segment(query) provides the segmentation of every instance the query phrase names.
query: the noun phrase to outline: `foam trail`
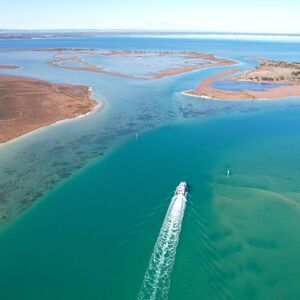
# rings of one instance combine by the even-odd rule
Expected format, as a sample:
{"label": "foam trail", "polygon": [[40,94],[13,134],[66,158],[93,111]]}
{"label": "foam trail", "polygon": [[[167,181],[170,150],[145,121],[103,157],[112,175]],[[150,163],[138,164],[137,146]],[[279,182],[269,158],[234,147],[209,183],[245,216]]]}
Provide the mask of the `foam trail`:
{"label": "foam trail", "polygon": [[139,300],[167,299],[170,285],[170,277],[175,260],[177,244],[178,246],[179,237],[187,199],[184,195],[178,194],[173,197],[170,204],[162,226],[152,254],[150,260],[149,264],[145,273],[143,283],[138,296]]}

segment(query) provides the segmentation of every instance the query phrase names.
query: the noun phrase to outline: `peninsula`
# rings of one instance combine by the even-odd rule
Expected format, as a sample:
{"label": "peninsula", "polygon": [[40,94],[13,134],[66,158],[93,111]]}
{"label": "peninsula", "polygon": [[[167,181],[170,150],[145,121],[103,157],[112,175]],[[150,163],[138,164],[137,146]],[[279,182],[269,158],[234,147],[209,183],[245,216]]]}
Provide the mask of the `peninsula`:
{"label": "peninsula", "polygon": [[[271,60],[261,59],[259,65],[251,71],[243,72],[239,69],[233,69],[221,72],[204,80],[193,90],[182,92],[186,95],[195,96],[209,99],[230,100],[244,100],[267,99],[277,99],[298,96],[300,96],[300,63],[294,62],[277,61]],[[224,88],[221,88],[216,85],[221,83]],[[243,83],[242,88],[237,88],[240,83]],[[234,85],[234,89],[230,90],[230,84]],[[227,88],[225,86],[229,84]]]}
{"label": "peninsula", "polygon": [[62,120],[74,118],[86,114],[90,112],[100,105],[96,101],[91,99],[91,88],[84,86],[61,84],[55,84],[40,80],[25,77],[0,75],[0,143],[8,141],[34,130],[57,122]]}

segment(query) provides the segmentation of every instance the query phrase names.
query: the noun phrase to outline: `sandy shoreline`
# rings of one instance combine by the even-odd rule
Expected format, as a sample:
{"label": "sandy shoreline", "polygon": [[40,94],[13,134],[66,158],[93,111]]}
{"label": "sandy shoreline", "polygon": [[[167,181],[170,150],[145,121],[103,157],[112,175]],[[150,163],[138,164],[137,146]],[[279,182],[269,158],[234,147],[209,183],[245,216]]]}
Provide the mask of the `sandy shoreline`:
{"label": "sandy shoreline", "polygon": [[81,118],[101,108],[103,104],[91,99],[92,92],[90,87],[76,85],[62,84],[54,84],[44,81],[25,77],[0,75],[0,133],[0,143],[5,143],[14,140],[19,137],[43,127],[49,126],[67,120],[71,120],[75,118]]}
{"label": "sandy shoreline", "polygon": [[86,113],[82,115],[77,116],[73,118],[70,118],[57,121],[54,123],[40,127],[10,140],[0,143],[0,147],[5,146],[12,143],[19,141],[21,139],[26,138],[34,134],[43,129],[52,127],[58,125],[64,124],[65,123],[70,122],[89,117],[94,114],[95,114],[103,108],[105,104],[101,101],[100,103],[98,99],[97,104],[91,111]]}

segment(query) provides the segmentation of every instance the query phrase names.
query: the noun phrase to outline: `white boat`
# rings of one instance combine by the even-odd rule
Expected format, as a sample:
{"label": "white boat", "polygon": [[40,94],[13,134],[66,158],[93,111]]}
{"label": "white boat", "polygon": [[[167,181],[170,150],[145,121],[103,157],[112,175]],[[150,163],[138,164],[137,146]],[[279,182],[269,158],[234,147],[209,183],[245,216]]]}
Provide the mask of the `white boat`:
{"label": "white boat", "polygon": [[184,182],[180,182],[180,183],[177,187],[175,193],[175,195],[184,195],[182,196],[187,197],[188,193],[188,187],[187,183],[183,181]]}

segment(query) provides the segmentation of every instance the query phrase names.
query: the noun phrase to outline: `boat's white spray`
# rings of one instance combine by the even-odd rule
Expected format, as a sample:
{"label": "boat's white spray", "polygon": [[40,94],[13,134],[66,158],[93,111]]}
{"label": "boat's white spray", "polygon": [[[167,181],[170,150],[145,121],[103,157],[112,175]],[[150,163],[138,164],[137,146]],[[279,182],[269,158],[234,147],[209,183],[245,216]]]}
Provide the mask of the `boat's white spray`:
{"label": "boat's white spray", "polygon": [[170,285],[170,278],[175,260],[177,246],[179,241],[179,237],[183,218],[187,199],[185,195],[179,194],[173,197],[170,204],[158,237],[147,269],[145,273],[143,282],[138,297],[139,300],[167,299]]}

